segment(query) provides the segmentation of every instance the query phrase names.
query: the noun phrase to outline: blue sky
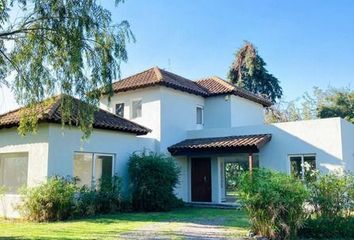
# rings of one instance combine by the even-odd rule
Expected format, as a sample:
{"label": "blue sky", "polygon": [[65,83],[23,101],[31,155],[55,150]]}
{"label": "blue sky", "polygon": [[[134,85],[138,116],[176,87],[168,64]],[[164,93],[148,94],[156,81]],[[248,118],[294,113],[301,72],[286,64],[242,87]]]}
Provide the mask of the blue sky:
{"label": "blue sky", "polygon": [[[347,87],[354,84],[354,1],[350,0],[327,1],[319,0],[298,0],[294,1],[274,0],[251,0],[247,1],[231,0],[128,0],[117,8],[102,1],[106,7],[110,9],[116,22],[126,18],[129,22],[137,41],[128,46],[129,60],[127,64],[123,64],[122,69],[123,76],[127,76],[156,65],[191,79],[196,79],[211,75],[216,75],[225,78],[230,65],[234,58],[235,51],[242,46],[244,40],[248,40],[256,45],[260,54],[266,62],[268,70],[279,79],[284,90],[284,96],[286,100],[293,100],[300,96],[306,91],[310,91],[314,85],[325,88],[329,85],[336,87]],[[10,108],[14,106],[13,101],[7,99],[6,104]],[[4,91],[0,91],[0,104],[2,103],[1,94],[5,97]]]}

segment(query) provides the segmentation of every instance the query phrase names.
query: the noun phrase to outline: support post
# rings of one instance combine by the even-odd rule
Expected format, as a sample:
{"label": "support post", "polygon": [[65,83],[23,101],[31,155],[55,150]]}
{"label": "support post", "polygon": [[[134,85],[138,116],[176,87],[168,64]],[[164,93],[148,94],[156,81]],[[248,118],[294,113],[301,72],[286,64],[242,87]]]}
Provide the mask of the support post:
{"label": "support post", "polygon": [[249,153],[248,157],[249,163],[249,170],[251,176],[253,172],[253,153]]}

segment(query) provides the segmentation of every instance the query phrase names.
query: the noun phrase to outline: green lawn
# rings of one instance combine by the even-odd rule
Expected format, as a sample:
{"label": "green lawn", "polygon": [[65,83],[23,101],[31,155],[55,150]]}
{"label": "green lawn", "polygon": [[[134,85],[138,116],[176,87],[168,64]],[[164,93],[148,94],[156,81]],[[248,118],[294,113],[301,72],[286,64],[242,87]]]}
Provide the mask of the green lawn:
{"label": "green lawn", "polygon": [[248,219],[244,211],[238,210],[212,209],[201,208],[185,208],[163,213],[128,213],[113,215],[108,215],[91,218],[61,222],[49,223],[35,223],[17,220],[8,220],[0,219],[0,239],[115,239],[128,238],[133,239],[136,233],[140,236],[162,236],[174,239],[182,239],[191,236],[205,236],[202,234],[220,234],[234,237],[237,236],[245,236],[248,231]]}

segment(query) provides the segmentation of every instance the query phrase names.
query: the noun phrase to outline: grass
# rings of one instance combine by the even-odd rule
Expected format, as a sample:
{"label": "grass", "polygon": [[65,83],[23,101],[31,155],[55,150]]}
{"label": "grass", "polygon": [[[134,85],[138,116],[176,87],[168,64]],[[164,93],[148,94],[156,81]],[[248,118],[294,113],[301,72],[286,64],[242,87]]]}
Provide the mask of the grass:
{"label": "grass", "polygon": [[247,234],[249,225],[247,216],[244,211],[234,210],[199,208],[183,208],[174,211],[163,213],[126,213],[113,215],[95,216],[97,217],[62,222],[46,223],[36,223],[19,220],[10,220],[0,219],[0,239],[118,239],[125,234],[142,229],[147,226],[153,225],[157,235],[162,235],[177,239],[185,238],[177,232],[189,223],[194,223],[203,225],[213,223],[224,230],[231,236],[244,236]]}

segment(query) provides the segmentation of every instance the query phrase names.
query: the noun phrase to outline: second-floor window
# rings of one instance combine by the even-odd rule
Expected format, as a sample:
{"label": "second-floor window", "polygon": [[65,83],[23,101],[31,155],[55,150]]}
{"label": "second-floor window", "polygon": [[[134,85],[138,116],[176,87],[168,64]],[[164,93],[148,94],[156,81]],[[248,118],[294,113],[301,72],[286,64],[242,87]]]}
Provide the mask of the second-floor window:
{"label": "second-floor window", "polygon": [[137,118],[142,116],[142,101],[140,100],[134,100],[136,101],[132,101],[132,118]]}
{"label": "second-floor window", "polygon": [[115,114],[121,117],[124,117],[124,103],[119,103],[115,105]]}
{"label": "second-floor window", "polygon": [[197,106],[196,109],[196,123],[200,125],[204,124],[203,123],[203,107],[199,106]]}

